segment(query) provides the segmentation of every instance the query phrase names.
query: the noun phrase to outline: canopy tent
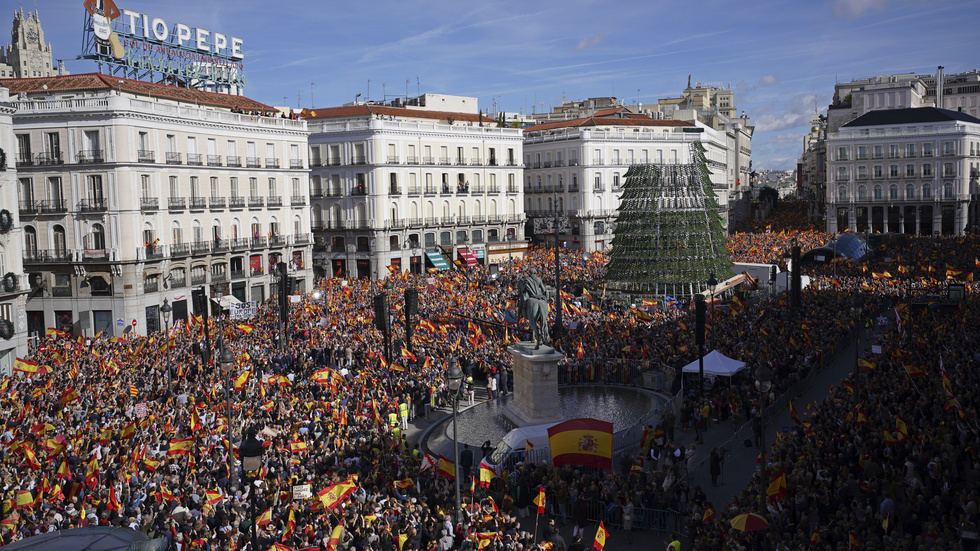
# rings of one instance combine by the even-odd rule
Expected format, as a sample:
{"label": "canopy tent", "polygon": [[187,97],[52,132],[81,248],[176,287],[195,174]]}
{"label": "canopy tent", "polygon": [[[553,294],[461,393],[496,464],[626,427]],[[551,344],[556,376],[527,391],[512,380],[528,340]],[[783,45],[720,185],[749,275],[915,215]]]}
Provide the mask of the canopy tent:
{"label": "canopy tent", "polygon": [[143,533],[124,527],[102,526],[90,526],[79,528],[45,533],[8,544],[7,548],[12,550],[75,551],[79,550],[94,551],[164,551],[168,545],[167,539],[161,538],[151,539]]}
{"label": "canopy tent", "polygon": [[[704,372],[705,376],[713,377],[720,376],[730,377],[745,367],[747,363],[726,357],[717,350],[714,350],[704,356]],[[699,361],[695,360],[683,368],[683,373],[692,373],[696,374],[700,372]]]}
{"label": "canopy tent", "polygon": [[242,301],[233,295],[226,295],[219,298],[212,298],[211,300],[219,304],[222,309],[229,309],[233,305],[242,303]]}
{"label": "canopy tent", "polygon": [[439,270],[445,270],[449,269],[449,266],[445,259],[439,252],[435,251],[425,251],[426,258],[428,259],[431,265],[435,268]]}

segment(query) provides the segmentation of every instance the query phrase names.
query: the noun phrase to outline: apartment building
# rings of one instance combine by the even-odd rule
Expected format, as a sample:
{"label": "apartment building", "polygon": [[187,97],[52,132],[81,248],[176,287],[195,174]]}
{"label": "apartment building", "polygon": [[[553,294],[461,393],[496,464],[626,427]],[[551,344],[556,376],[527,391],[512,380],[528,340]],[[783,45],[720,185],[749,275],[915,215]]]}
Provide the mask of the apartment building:
{"label": "apartment building", "polygon": [[27,279],[23,274],[23,237],[17,204],[17,173],[13,155],[16,149],[12,120],[14,109],[7,89],[0,87],[0,376],[10,375],[15,357],[27,355],[27,327],[25,309],[27,290]]}
{"label": "apartment building", "polygon": [[[502,128],[478,112],[475,98],[426,95],[416,101],[393,104],[360,103],[339,107],[303,111],[310,129],[312,223],[318,242],[314,258],[319,272],[327,276],[350,275],[356,277],[385,278],[393,270],[423,273],[429,268],[446,269],[451,263],[495,265],[524,251],[524,215],[522,209],[522,137],[520,129]],[[444,103],[459,110],[438,111]]]}
{"label": "apartment building", "polygon": [[288,263],[290,275],[308,286],[312,278],[306,121],[275,117],[270,107],[246,98],[118,78],[102,74],[80,75],[0,81],[11,90],[16,151],[18,208],[23,235],[23,260],[30,290],[26,306],[27,328],[33,335],[53,326],[76,334],[119,335],[128,327],[143,335],[164,328],[159,309],[166,299],[173,306],[173,322],[187,318],[190,288],[203,287],[213,299],[230,296],[239,301],[262,300],[274,293],[276,276],[270,269],[280,261]]}
{"label": "apartment building", "polygon": [[[624,108],[612,108],[581,119],[540,123],[525,130],[524,151],[524,211],[530,219],[552,217],[557,209],[569,217],[569,232],[559,238],[566,246],[590,251],[603,250],[611,244],[626,173],[633,164],[686,164],[694,162],[690,157],[691,142],[700,141],[705,147],[714,192],[721,206],[718,214],[727,221],[728,217],[726,176],[728,143],[726,135],[701,123],[675,120],[659,120],[629,112]],[[551,236],[535,236],[536,241],[551,240]]]}
{"label": "apartment building", "polygon": [[847,123],[827,137],[827,174],[830,179],[826,196],[828,232],[836,233],[849,230],[858,232],[959,235],[980,230],[977,214],[977,180],[980,169],[980,120],[962,112],[926,107],[917,108],[872,110]]}

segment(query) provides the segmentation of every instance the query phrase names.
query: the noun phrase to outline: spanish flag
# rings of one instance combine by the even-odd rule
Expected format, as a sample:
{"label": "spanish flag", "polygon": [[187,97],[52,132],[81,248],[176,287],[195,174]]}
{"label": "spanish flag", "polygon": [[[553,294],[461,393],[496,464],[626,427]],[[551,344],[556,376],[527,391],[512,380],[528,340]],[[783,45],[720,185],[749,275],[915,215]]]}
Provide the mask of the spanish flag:
{"label": "spanish flag", "polygon": [[251,370],[244,370],[238,377],[234,379],[234,389],[237,391],[242,389],[247,381],[251,374]]}
{"label": "spanish flag", "polygon": [[36,373],[38,370],[38,364],[35,362],[26,360],[19,358],[15,358],[13,367],[13,371],[18,371],[26,373]]}
{"label": "spanish flag", "polygon": [[455,477],[455,468],[453,462],[452,462],[443,456],[439,455],[438,470],[439,475],[452,479],[456,478]]}
{"label": "spanish flag", "polygon": [[546,497],[543,485],[539,485],[539,492],[537,497],[533,501],[534,504],[537,505],[537,514],[543,514],[545,511],[546,501]]}
{"label": "spanish flag", "polygon": [[325,509],[332,510],[338,506],[357,489],[357,485],[349,479],[326,488],[317,494]]}
{"label": "spanish flag", "polygon": [[300,441],[290,441],[290,449],[291,453],[295,454],[304,451],[308,451],[308,446],[306,442]]}
{"label": "spanish flag", "polygon": [[402,359],[406,360],[410,360],[416,363],[417,359],[416,356],[410,351],[402,346],[401,351],[401,355]]}
{"label": "spanish flag", "polygon": [[185,455],[189,455],[194,444],[195,439],[192,437],[182,439],[172,440],[170,441],[167,455],[170,456]]}
{"label": "spanish flag", "polygon": [[600,525],[595,535],[594,544],[593,548],[598,551],[602,551],[604,547],[608,533],[604,527],[603,521],[600,521]]}
{"label": "spanish flag", "polygon": [[590,466],[608,470],[612,469],[613,423],[592,419],[584,418],[566,421],[553,426],[548,429],[549,441],[554,466],[569,465]]}
{"label": "spanish flag", "polygon": [[256,523],[258,526],[262,527],[270,523],[272,519],[272,508],[270,507],[258,516]]}
{"label": "spanish flag", "polygon": [[336,526],[332,531],[331,535],[327,543],[326,548],[330,551],[336,551],[339,541],[342,536],[344,527],[342,523]]}
{"label": "spanish flag", "polygon": [[250,334],[254,329],[254,327],[248,324],[238,324],[236,327],[240,330],[246,334]]}
{"label": "spanish flag", "polygon": [[785,471],[781,469],[771,482],[766,492],[768,496],[774,499],[780,499],[785,497],[787,488],[786,483],[786,476]]}
{"label": "spanish flag", "polygon": [[709,504],[704,512],[702,518],[702,522],[709,522],[715,518],[715,512]]}
{"label": "spanish flag", "polygon": [[859,542],[857,534],[853,531],[849,531],[848,538],[849,548],[855,548],[859,546]]}
{"label": "spanish flag", "polygon": [[871,361],[867,360],[863,358],[859,358],[858,363],[858,367],[862,370],[871,370],[875,369],[875,363]]}
{"label": "spanish flag", "polygon": [[412,488],[414,484],[411,478],[404,478],[406,479],[396,480],[393,483],[394,487],[400,489],[404,490]]}
{"label": "spanish flag", "polygon": [[482,460],[479,467],[480,486],[484,488],[489,487],[490,483],[494,477],[498,476],[495,470],[484,460]]}

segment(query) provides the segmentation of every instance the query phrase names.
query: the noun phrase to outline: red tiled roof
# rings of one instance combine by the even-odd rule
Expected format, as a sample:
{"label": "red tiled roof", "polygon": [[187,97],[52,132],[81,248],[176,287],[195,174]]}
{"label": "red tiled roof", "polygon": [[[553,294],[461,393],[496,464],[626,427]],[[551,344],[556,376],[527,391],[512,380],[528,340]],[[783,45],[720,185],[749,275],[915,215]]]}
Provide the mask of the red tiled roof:
{"label": "red tiled roof", "polygon": [[118,89],[125,92],[147,96],[163,98],[203,105],[232,109],[236,108],[251,111],[274,111],[272,107],[242,96],[203,91],[193,88],[184,88],[111,76],[99,73],[33,78],[9,79],[0,79],[0,85],[9,89],[12,95],[19,93],[29,93],[83,91],[94,91]]}
{"label": "red tiled roof", "polygon": [[598,117],[607,117],[613,115],[618,114],[627,109],[624,107],[618,107],[614,108],[611,108],[595,112],[593,116]]}
{"label": "red tiled roof", "polygon": [[495,119],[477,114],[425,110],[369,104],[362,104],[358,105],[310,109],[303,109],[299,114],[301,118],[309,119],[348,118],[369,116],[376,115],[426,119],[445,121],[450,117],[457,122],[473,122],[477,123],[482,121],[484,125],[497,124]]}
{"label": "red tiled roof", "polygon": [[694,126],[692,122],[672,120],[657,120],[646,117],[642,118],[597,118],[593,117],[563,121],[549,122],[538,124],[528,128],[523,132],[528,133],[563,128],[586,127],[613,126],[639,126],[662,127],[683,127]]}

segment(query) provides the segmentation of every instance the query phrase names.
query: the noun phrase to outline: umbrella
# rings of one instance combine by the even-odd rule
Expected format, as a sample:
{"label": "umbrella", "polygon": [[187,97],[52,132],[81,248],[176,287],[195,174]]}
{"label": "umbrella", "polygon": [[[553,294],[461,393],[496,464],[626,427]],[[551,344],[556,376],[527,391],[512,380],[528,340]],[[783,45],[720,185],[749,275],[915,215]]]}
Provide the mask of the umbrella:
{"label": "umbrella", "polygon": [[752,531],[758,531],[767,527],[768,525],[767,521],[760,515],[755,513],[743,513],[733,518],[730,522],[731,526],[736,529],[747,532]]}

